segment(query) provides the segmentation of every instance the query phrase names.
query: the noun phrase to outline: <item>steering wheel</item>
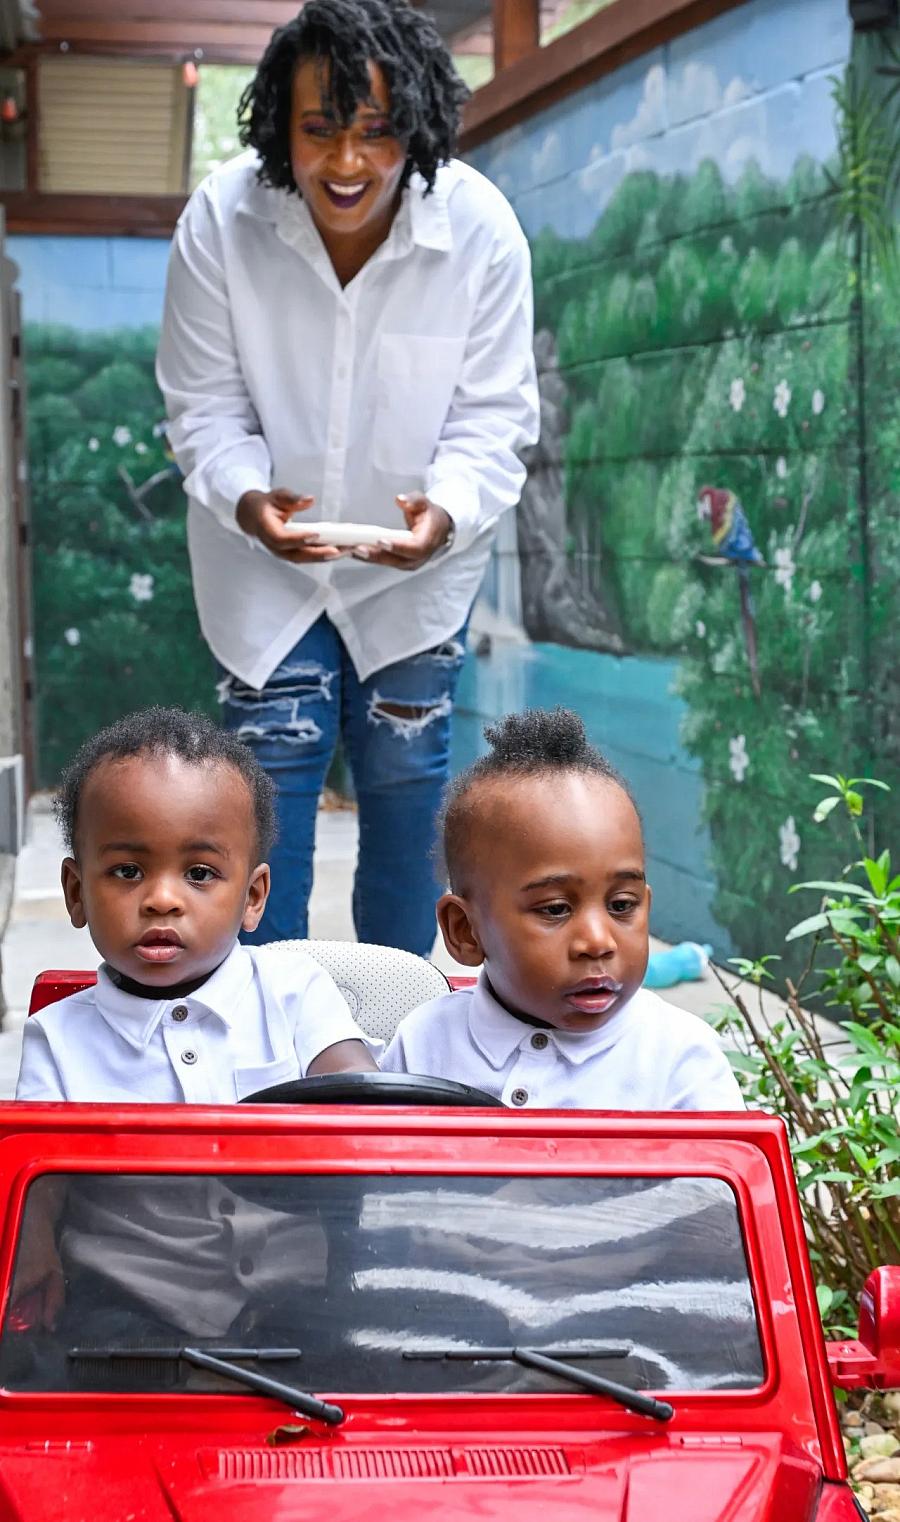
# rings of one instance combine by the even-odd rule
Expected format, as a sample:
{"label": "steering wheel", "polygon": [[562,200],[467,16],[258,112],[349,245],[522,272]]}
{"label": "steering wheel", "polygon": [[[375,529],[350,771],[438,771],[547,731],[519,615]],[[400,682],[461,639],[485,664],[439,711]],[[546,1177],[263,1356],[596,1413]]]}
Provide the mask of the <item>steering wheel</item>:
{"label": "steering wheel", "polygon": [[321,1075],[284,1082],[243,1097],[242,1103],[265,1104],[325,1104],[406,1105],[442,1107],[503,1107],[502,1101],[472,1086],[445,1079],[414,1075],[367,1071]]}

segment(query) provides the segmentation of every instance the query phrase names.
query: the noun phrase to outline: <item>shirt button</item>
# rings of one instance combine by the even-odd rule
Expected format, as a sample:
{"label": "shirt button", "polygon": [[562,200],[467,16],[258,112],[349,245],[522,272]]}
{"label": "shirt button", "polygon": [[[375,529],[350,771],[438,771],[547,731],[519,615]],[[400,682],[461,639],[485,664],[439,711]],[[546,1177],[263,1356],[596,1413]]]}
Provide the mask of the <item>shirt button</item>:
{"label": "shirt button", "polygon": [[531,1039],[531,1044],[534,1049],[539,1050],[543,1050],[549,1045],[549,1038],[544,1032],[538,1032]]}
{"label": "shirt button", "polygon": [[528,1099],[528,1091],[523,1088],[516,1088],[512,1093],[510,1097],[513,1105],[520,1106],[525,1105]]}
{"label": "shirt button", "polygon": [[236,1208],[233,1200],[225,1198],[219,1204],[220,1215],[228,1217],[233,1216]]}
{"label": "shirt button", "polygon": [[248,1256],[244,1256],[239,1260],[238,1267],[239,1272],[244,1276],[248,1276],[253,1272],[254,1266],[254,1262],[252,1258]]}
{"label": "shirt button", "polygon": [[181,1059],[184,1064],[188,1065],[192,1065],[196,1063],[198,1059],[198,1054],[193,1050],[187,1049],[181,1055]]}
{"label": "shirt button", "polygon": [[186,1020],[189,1012],[187,1006],[177,1006],[172,1011],[172,1019],[179,1022]]}

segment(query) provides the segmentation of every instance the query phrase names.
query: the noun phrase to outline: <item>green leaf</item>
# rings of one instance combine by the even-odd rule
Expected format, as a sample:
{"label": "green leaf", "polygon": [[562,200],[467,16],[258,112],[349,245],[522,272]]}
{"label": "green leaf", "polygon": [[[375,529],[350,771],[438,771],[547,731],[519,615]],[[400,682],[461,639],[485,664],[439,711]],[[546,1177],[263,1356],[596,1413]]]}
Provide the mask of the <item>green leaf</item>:
{"label": "green leaf", "polygon": [[884,965],[886,974],[894,987],[900,988],[900,962],[895,956],[891,955],[886,960]]}
{"label": "green leaf", "polygon": [[788,942],[803,936],[829,927],[829,916],[824,913],[819,913],[795,925],[785,936],[785,940]]}
{"label": "green leaf", "polygon": [[815,889],[838,895],[867,895],[869,891],[867,887],[849,881],[845,882],[839,882],[816,880],[791,885],[789,892],[795,892],[801,889]]}
{"label": "green leaf", "polygon": [[871,1194],[873,1198],[879,1199],[892,1198],[900,1196],[900,1179],[894,1179],[889,1182],[884,1184],[875,1184],[871,1186]]}
{"label": "green leaf", "polygon": [[871,1165],[870,1161],[865,1151],[859,1144],[848,1138],[847,1145],[848,1150],[856,1163],[864,1172],[869,1173]]}
{"label": "green leaf", "polygon": [[816,1284],[816,1299],[820,1316],[824,1318],[827,1314],[831,1307],[834,1299],[834,1292],[830,1287],[824,1284]]}
{"label": "green leaf", "polygon": [[862,864],[874,892],[879,896],[884,894],[889,873],[889,858],[885,862],[886,852],[877,862],[867,857],[863,859]]}
{"label": "green leaf", "polygon": [[839,797],[832,795],[820,801],[813,813],[813,821],[817,823],[822,822],[828,817],[840,801]]}
{"label": "green leaf", "polygon": [[860,1051],[879,1062],[889,1061],[889,1056],[877,1038],[868,1028],[855,1022],[849,1022],[844,1026],[844,1030]]}
{"label": "green leaf", "polygon": [[761,1059],[751,1057],[737,1051],[729,1051],[726,1055],[733,1070],[755,1076],[761,1071]]}
{"label": "green leaf", "polygon": [[814,774],[809,774],[811,780],[815,780],[840,790],[842,779],[826,774]]}
{"label": "green leaf", "polygon": [[892,791],[889,785],[880,780],[871,778],[854,779],[858,786],[868,786],[877,788],[886,792]]}

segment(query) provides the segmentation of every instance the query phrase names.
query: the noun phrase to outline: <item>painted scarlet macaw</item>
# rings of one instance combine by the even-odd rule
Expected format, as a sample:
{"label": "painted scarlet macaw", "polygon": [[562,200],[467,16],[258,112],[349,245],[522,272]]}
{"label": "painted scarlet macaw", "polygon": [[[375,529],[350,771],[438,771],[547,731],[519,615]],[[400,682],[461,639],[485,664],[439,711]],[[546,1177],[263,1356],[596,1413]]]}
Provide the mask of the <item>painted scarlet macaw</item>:
{"label": "painted scarlet macaw", "polygon": [[741,619],[753,691],[757,699],[761,693],[759,674],[755,617],[749,578],[749,566],[764,566],[765,561],[755,544],[746,514],[738,497],[729,489],[703,485],[698,495],[697,507],[699,519],[709,525],[716,556],[700,556],[705,564],[733,566],[737,572],[740,598]]}

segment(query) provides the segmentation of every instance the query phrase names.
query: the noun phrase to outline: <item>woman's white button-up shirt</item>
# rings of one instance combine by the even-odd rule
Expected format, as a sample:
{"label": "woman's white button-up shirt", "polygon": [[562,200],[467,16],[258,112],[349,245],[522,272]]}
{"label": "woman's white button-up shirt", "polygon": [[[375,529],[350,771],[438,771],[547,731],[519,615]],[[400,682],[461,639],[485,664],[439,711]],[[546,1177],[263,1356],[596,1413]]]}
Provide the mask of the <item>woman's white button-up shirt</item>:
{"label": "woman's white button-up shirt", "polygon": [[[339,630],[360,678],[449,638],[462,624],[480,583],[497,517],[518,502],[525,474],[517,453],[538,437],[538,400],[532,352],[532,296],[528,245],[507,201],[489,181],[458,160],[440,169],[431,195],[414,176],[386,240],[350,284],[342,289],[305,203],[297,195],[258,184],[256,155],[246,154],[217,170],[192,196],[175,231],[157,371],[170,419],[170,437],[189,499],[188,533],[196,600],[204,636],[221,663],[257,689],[323,611]],[[296,566],[276,558],[238,528],[234,508],[245,490],[282,487],[317,499],[302,521],[343,519],[403,528],[395,495],[421,491],[450,514],[456,531],[452,546],[415,572],[402,572],[345,558],[327,564]]]}

